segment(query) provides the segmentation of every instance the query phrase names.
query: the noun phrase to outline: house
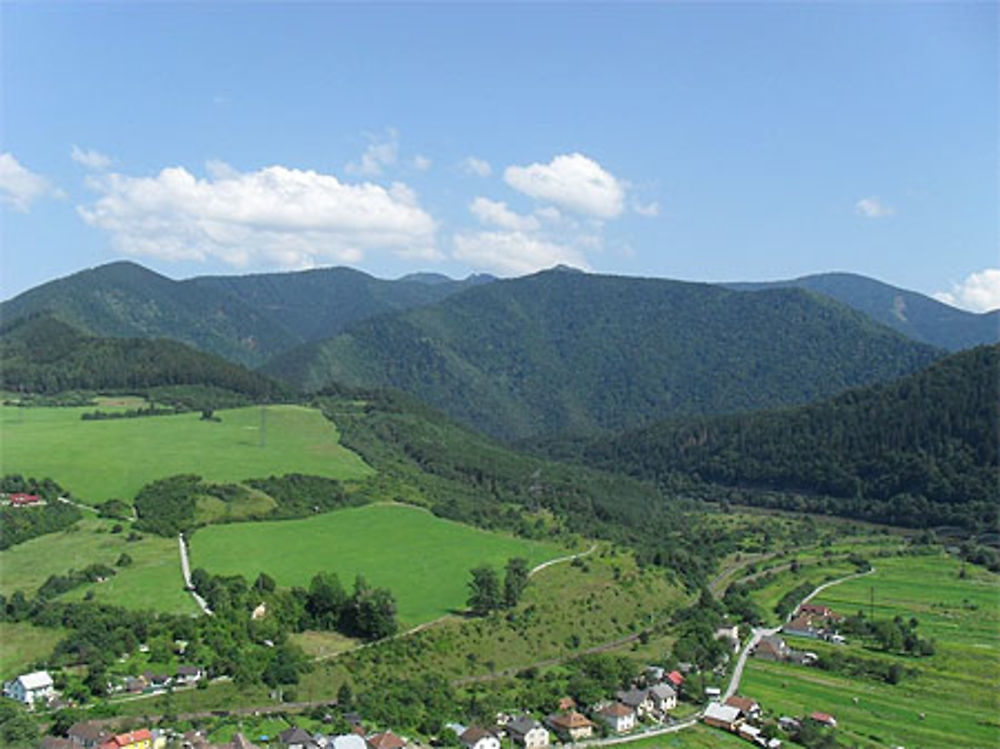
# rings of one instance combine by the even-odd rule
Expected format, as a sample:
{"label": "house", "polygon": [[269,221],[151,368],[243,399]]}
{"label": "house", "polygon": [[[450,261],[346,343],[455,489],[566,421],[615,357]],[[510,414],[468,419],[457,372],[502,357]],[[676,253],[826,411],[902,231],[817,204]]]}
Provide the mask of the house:
{"label": "house", "polygon": [[331,741],[328,742],[328,747],[331,746],[335,749],[367,749],[367,745],[364,738],[355,733],[333,736]]}
{"label": "house", "polygon": [[834,717],[828,713],[818,712],[813,712],[807,717],[816,722],[831,727],[836,727],[837,723]]}
{"label": "house", "polygon": [[819,638],[821,630],[814,622],[811,616],[803,615],[795,618],[782,626],[782,632],[786,635],[813,638]]}
{"label": "house", "polygon": [[684,677],[678,670],[674,670],[667,674],[666,679],[676,689],[680,688],[684,681]]}
{"label": "house", "polygon": [[500,749],[500,741],[494,734],[478,726],[469,726],[459,737],[460,742],[468,749]]}
{"label": "house", "polygon": [[626,691],[618,691],[616,695],[619,702],[635,711],[639,717],[646,715],[652,712],[654,706],[648,690],[642,689],[631,689]]}
{"label": "house", "polygon": [[148,686],[154,689],[165,689],[171,683],[172,679],[170,676],[159,674],[155,674],[147,669],[142,675],[143,678]]}
{"label": "house", "polygon": [[654,709],[662,713],[677,707],[677,692],[669,683],[661,683],[650,688],[649,693]]}
{"label": "house", "polygon": [[818,617],[824,619],[839,620],[843,618],[828,607],[807,603],[800,606],[798,612],[800,616],[804,615]]}
{"label": "house", "polygon": [[715,727],[722,728],[731,732],[735,731],[738,724],[741,721],[739,711],[737,708],[721,704],[717,702],[711,702],[705,709],[703,713],[703,719],[706,724]]}
{"label": "house", "polygon": [[705,687],[704,692],[705,696],[713,700],[717,700],[721,695],[721,689],[717,687]]}
{"label": "house", "polygon": [[658,683],[664,680],[666,673],[664,668],[657,666],[648,666],[645,670],[647,681],[649,683]]}
{"label": "house", "polygon": [[382,733],[378,733],[366,739],[369,749],[403,749],[406,745],[406,741],[394,734],[390,730]]}
{"label": "house", "polygon": [[555,713],[547,717],[546,722],[555,733],[565,740],[575,741],[592,737],[594,724],[584,716],[574,710],[566,712]]}
{"label": "house", "polygon": [[23,493],[14,493],[9,495],[9,499],[11,507],[28,506],[38,505],[42,503],[39,495]]}
{"label": "house", "polygon": [[292,726],[278,734],[278,738],[279,742],[288,749],[313,749],[316,745],[311,735],[303,729],[295,726]]}
{"label": "house", "polygon": [[761,729],[746,723],[738,725],[737,731],[738,735],[748,741],[760,744],[762,743]]}
{"label": "house", "polygon": [[607,724],[614,731],[618,733],[623,733],[631,730],[635,728],[637,716],[635,710],[619,702],[609,704],[597,711],[595,715]]}
{"label": "house", "polygon": [[529,716],[523,715],[507,723],[506,728],[513,741],[528,749],[538,749],[549,745],[549,731],[538,721],[533,719]]}
{"label": "house", "polygon": [[195,683],[205,676],[203,672],[199,667],[186,665],[178,666],[175,678],[175,683],[182,685]]}
{"label": "house", "polygon": [[760,714],[761,710],[759,703],[752,699],[738,696],[731,696],[725,701],[725,705],[737,708],[744,717],[748,719],[754,719]]}
{"label": "house", "polygon": [[96,749],[110,737],[111,733],[94,722],[86,721],[73,724],[67,731],[68,738],[76,745],[85,749]]}
{"label": "house", "polygon": [[150,729],[141,729],[139,730],[115,735],[108,739],[102,744],[99,749],[152,749],[153,745],[153,737]]}
{"label": "house", "polygon": [[38,671],[24,674],[5,684],[3,691],[4,696],[15,700],[31,707],[37,702],[45,703],[56,694],[51,677],[47,671]]}
{"label": "house", "polygon": [[754,650],[754,655],[765,660],[782,661],[788,657],[789,649],[783,639],[773,636],[768,636],[762,638],[756,646]]}
{"label": "house", "polygon": [[575,701],[572,697],[564,697],[559,700],[558,709],[560,712],[564,712],[571,711],[576,709],[577,705]]}

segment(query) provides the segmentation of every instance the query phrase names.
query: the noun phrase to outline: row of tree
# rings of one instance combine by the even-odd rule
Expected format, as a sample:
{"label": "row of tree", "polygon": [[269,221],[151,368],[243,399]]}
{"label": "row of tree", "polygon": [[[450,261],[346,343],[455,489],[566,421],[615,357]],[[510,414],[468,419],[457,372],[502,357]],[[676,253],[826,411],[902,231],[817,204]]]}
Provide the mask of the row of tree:
{"label": "row of tree", "polygon": [[484,615],[503,608],[513,608],[520,600],[529,578],[530,572],[527,559],[516,557],[508,560],[502,582],[496,569],[489,565],[482,565],[471,570],[470,591],[467,604],[472,612],[478,615]]}

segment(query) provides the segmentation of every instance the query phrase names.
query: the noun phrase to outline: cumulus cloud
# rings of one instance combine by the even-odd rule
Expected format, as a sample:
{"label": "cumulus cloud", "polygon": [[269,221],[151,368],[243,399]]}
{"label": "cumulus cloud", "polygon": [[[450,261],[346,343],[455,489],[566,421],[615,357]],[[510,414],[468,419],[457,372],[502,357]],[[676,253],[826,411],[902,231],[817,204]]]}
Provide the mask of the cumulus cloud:
{"label": "cumulus cloud", "polygon": [[491,200],[483,197],[476,197],[469,206],[470,211],[481,223],[497,226],[508,230],[534,232],[540,228],[540,221],[535,216],[525,216],[510,210],[504,202]]}
{"label": "cumulus cloud", "polygon": [[584,269],[588,268],[586,258],[575,248],[553,242],[519,231],[483,231],[470,233],[459,233],[454,236],[454,258],[467,263],[478,270],[487,270],[500,274],[521,275],[557,265],[564,264]]}
{"label": "cumulus cloud", "polygon": [[27,212],[34,201],[47,196],[58,197],[64,197],[63,192],[52,186],[48,180],[41,176],[32,172],[20,164],[13,154],[6,152],[0,154],[0,202],[11,206],[18,211]]}
{"label": "cumulus cloud", "polygon": [[971,273],[962,283],[953,284],[951,291],[934,293],[933,297],[941,302],[975,312],[983,312],[1000,308],[1000,268],[988,268],[978,272]]}
{"label": "cumulus cloud", "polygon": [[470,156],[463,160],[461,167],[466,173],[481,177],[489,177],[492,173],[492,168],[489,162],[473,156]]}
{"label": "cumulus cloud", "polygon": [[399,145],[399,133],[393,128],[388,128],[384,136],[368,134],[369,144],[358,162],[348,163],[345,168],[348,173],[372,177],[381,175],[386,167],[395,165],[398,159]]}
{"label": "cumulus cloud", "polygon": [[525,167],[511,166],[504,171],[504,179],[509,186],[533,198],[553,203],[578,213],[601,219],[615,218],[623,212],[626,186],[595,161],[579,153],[558,155],[548,164],[535,163]]}
{"label": "cumulus cloud", "polygon": [[432,165],[432,160],[428,157],[418,153],[411,161],[413,168],[419,171],[426,171],[430,169]]}
{"label": "cumulus cloud", "polygon": [[111,164],[111,158],[104,154],[93,149],[85,150],[74,144],[71,148],[70,156],[73,161],[93,170],[103,170],[108,168]]}
{"label": "cumulus cloud", "polygon": [[892,207],[883,203],[876,195],[859,200],[855,205],[855,213],[864,217],[873,219],[884,218],[891,216],[895,213],[895,209]]}
{"label": "cumulus cloud", "polygon": [[420,207],[416,194],[404,184],[396,183],[387,188],[373,183],[345,184],[332,175],[274,166],[243,174],[220,162],[211,162],[208,178],[199,179],[181,167],[166,168],[153,177],[133,177],[115,173],[88,178],[88,185],[101,195],[92,205],[78,207],[79,214],[90,225],[109,232],[117,249],[127,254],[175,260],[200,260],[217,259],[234,266],[273,265],[289,268],[308,267],[322,261],[359,262],[369,251],[390,251],[403,257],[433,260],[442,257],[434,245],[435,221]]}

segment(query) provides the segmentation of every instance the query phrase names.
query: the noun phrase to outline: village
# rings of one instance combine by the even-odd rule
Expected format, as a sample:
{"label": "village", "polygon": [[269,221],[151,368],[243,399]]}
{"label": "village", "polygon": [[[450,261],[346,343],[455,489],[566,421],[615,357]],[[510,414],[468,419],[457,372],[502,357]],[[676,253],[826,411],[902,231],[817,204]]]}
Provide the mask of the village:
{"label": "village", "polygon": [[[557,745],[590,746],[616,744],[682,730],[699,722],[738,736],[754,746],[778,749],[786,739],[796,740],[806,725],[812,728],[836,728],[836,717],[820,709],[798,716],[769,714],[765,706],[751,696],[737,694],[742,664],[748,656],[773,661],[785,661],[808,667],[816,663],[816,653],[790,648],[777,631],[792,637],[820,639],[839,645],[846,641],[835,629],[844,618],[827,607],[803,603],[783,627],[756,631],[742,643],[738,626],[722,627],[715,634],[716,639],[730,642],[733,655],[740,654],[728,688],[693,686],[692,664],[681,663],[673,670],[651,664],[631,686],[590,705],[580,705],[570,697],[562,697],[549,714],[536,716],[517,711],[498,713],[491,726],[450,722],[432,744],[470,749],[501,749],[502,745],[538,749]],[[194,730],[179,732],[167,726],[115,733],[100,721],[83,721],[71,726],[65,737],[48,736],[41,745],[46,749],[249,749],[266,746],[276,749],[424,749],[425,744],[397,735],[390,729],[368,730],[358,712],[339,712],[337,702],[327,703],[323,722],[333,723],[338,716],[351,727],[348,733],[332,733],[292,726],[275,735],[258,735],[248,738],[239,732],[226,744],[211,743],[204,733]],[[108,681],[108,695],[115,699],[136,699],[198,686],[209,676],[196,665],[181,665],[171,675],[149,672]],[[4,695],[34,709],[67,707],[55,689],[52,676],[44,670],[22,675],[4,685]]]}

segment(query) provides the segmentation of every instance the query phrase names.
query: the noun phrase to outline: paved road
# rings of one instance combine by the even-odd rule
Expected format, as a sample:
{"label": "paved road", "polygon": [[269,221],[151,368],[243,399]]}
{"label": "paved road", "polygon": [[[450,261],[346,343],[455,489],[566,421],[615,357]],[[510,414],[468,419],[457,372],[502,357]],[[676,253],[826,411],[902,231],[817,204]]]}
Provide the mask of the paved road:
{"label": "paved road", "polygon": [[178,533],[178,539],[182,571],[185,585],[191,594],[199,608],[207,615],[211,616],[213,612],[208,606],[206,601],[194,589],[191,582],[190,567],[187,552],[187,548],[183,533]]}

